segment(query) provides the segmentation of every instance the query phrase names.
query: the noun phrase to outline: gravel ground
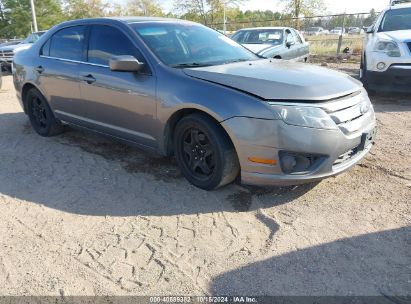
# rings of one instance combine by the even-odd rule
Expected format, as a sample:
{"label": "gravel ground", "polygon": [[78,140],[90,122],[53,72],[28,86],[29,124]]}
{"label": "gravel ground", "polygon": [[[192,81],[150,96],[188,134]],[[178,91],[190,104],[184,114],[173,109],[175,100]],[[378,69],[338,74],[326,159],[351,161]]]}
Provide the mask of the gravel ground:
{"label": "gravel ground", "polygon": [[286,295],[411,295],[411,101],[403,97],[380,97],[372,99],[377,112],[379,132],[376,145],[362,163],[343,175],[315,184],[293,187],[254,188],[234,184],[213,192],[205,192],[190,185],[182,176],[172,159],[156,157],[93,135],[71,130],[58,137],[43,138],[34,134],[16,99],[11,77],[5,76],[0,97],[0,295],[201,295],[205,294]]}

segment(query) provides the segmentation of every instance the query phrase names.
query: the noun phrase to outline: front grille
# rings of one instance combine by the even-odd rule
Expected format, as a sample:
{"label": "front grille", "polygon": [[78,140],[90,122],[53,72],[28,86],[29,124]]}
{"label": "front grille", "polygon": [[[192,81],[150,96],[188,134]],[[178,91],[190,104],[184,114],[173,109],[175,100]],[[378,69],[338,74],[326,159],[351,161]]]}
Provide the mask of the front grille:
{"label": "front grille", "polygon": [[6,58],[13,57],[14,54],[12,50],[2,50],[4,51],[0,51],[0,58]]}
{"label": "front grille", "polygon": [[319,106],[328,113],[333,120],[344,134],[351,134],[361,129],[369,118],[369,114],[372,107],[370,102],[361,91],[355,93],[333,101],[324,104]]}
{"label": "front grille", "polygon": [[351,149],[338,157],[336,161],[334,162],[333,166],[337,166],[342,164],[352,159],[359,151],[359,147],[354,147],[356,148]]}

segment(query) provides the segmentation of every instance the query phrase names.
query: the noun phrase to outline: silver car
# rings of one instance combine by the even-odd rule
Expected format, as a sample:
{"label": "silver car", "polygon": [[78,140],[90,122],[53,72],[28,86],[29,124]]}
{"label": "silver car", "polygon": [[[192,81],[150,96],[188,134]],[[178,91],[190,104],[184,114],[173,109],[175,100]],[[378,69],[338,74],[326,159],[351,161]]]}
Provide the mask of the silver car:
{"label": "silver car", "polygon": [[283,59],[288,60],[307,62],[309,55],[309,45],[298,31],[292,28],[280,27],[260,27],[254,28],[242,29],[236,32],[231,38],[259,56],[267,58]]}
{"label": "silver car", "polygon": [[262,59],[224,35],[198,24],[182,20],[131,17],[111,19],[84,19],[61,24],[48,31],[31,48],[17,53],[14,62],[13,76],[18,98],[35,131],[42,136],[52,136],[62,132],[62,125],[67,124],[94,131],[162,155],[174,155],[183,174],[195,186],[208,190],[230,183],[239,176],[244,184],[267,185],[296,184],[318,180],[341,173],[360,161],[371,148],[375,132],[375,115],[367,94],[360,82],[344,74],[310,65],[267,59]]}
{"label": "silver car", "polygon": [[1,67],[7,70],[11,71],[11,67],[14,55],[17,51],[29,48],[33,43],[39,39],[39,37],[45,33],[45,31],[40,31],[42,32],[36,32],[32,33],[25,39],[24,40],[17,43],[11,43],[1,46],[0,47],[0,63]]}

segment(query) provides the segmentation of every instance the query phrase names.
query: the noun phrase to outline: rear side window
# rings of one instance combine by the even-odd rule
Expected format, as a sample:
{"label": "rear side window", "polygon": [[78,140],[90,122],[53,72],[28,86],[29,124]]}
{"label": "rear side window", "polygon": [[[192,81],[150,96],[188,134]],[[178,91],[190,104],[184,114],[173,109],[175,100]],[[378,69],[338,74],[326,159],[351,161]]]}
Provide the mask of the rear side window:
{"label": "rear side window", "polygon": [[112,56],[129,55],[136,57],[140,61],[142,61],[141,55],[136,48],[132,43],[128,37],[118,29],[111,26],[101,25],[93,25],[91,31],[89,40],[88,57],[88,62],[96,64],[109,65],[109,61]]}
{"label": "rear side window", "polygon": [[301,38],[299,34],[299,33],[294,30],[292,30],[292,32],[295,38],[295,40],[297,44],[301,44],[303,43]]}
{"label": "rear side window", "polygon": [[46,56],[50,56],[50,49],[51,39],[50,39],[43,45],[42,49],[41,47],[40,55]]}
{"label": "rear side window", "polygon": [[81,61],[83,57],[84,36],[85,26],[76,26],[63,29],[54,34],[50,39],[50,43],[48,42],[44,45],[42,51],[43,55],[47,55],[52,57],[72,60]]}

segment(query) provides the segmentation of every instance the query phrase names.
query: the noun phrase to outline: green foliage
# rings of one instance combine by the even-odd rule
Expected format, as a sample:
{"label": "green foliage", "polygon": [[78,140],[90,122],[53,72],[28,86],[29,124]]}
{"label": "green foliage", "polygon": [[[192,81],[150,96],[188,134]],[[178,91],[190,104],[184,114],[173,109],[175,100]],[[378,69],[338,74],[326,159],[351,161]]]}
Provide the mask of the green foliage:
{"label": "green foliage", "polygon": [[156,16],[161,17],[165,15],[157,0],[128,0],[130,1],[127,3],[125,15],[135,16]]}
{"label": "green foliage", "polygon": [[79,19],[97,17],[103,17],[109,14],[110,5],[106,2],[101,1],[103,0],[65,0],[63,3],[64,10],[64,14],[67,19]]}
{"label": "green foliage", "polygon": [[[0,22],[1,26],[0,31],[0,37],[10,38],[17,37],[24,37],[31,32],[31,12],[29,0],[2,0],[0,6]],[[35,0],[37,20],[39,30],[45,30],[62,21],[65,19],[62,13],[61,6],[58,0]]]}

